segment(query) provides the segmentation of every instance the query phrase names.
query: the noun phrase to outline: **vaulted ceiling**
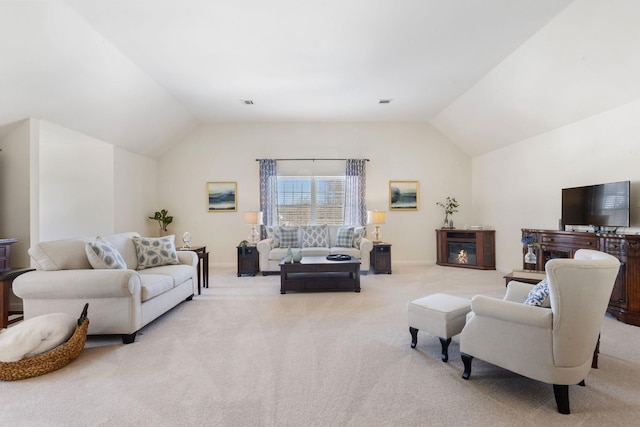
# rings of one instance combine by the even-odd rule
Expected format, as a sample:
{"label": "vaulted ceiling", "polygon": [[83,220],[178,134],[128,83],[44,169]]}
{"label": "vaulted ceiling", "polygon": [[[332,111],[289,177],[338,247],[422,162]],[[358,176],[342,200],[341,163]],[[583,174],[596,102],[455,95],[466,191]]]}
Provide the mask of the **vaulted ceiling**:
{"label": "vaulted ceiling", "polygon": [[628,0],[335,0],[92,0],[36,1],[0,1],[0,128],[30,116],[48,120],[144,155],[159,156],[182,134],[201,122],[423,121],[432,123],[472,157],[567,124],[640,97],[639,3]]}

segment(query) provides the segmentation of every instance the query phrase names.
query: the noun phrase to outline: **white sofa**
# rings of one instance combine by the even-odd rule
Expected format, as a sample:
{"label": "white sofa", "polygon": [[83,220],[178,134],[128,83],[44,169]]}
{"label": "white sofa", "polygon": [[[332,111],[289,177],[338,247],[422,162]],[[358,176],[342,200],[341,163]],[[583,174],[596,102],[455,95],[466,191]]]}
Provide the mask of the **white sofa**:
{"label": "white sofa", "polygon": [[[303,256],[325,256],[331,254],[345,254],[361,260],[360,271],[366,275],[370,266],[370,253],[373,248],[373,242],[364,237],[358,237],[358,233],[364,236],[364,227],[353,227],[355,234],[355,243],[338,246],[338,230],[347,226],[331,225],[320,225],[318,226],[280,227],[267,227],[267,238],[260,241],[257,245],[260,269],[263,275],[280,272],[279,262],[286,254],[290,246],[294,252],[301,251]],[[297,233],[297,245],[290,245],[282,239],[278,231],[283,228],[293,230]],[[326,243],[323,239],[323,233],[326,233]]]}
{"label": "white sofa", "polygon": [[100,240],[108,243],[108,247],[115,247],[120,255],[120,268],[97,268],[94,254],[87,251],[87,242],[95,243],[95,239],[72,239],[42,242],[29,249],[29,253],[34,261],[37,270],[20,275],[13,283],[14,293],[23,299],[25,319],[53,312],[64,312],[75,316],[82,311],[84,304],[88,302],[90,323],[87,333],[92,335],[109,334],[121,334],[124,344],[133,342],[138,330],[183,301],[192,299],[197,282],[197,254],[190,251],[175,251],[172,235],[168,237],[173,252],[169,251],[170,263],[165,258],[149,263],[148,259],[140,258],[135,246],[140,247],[140,242],[159,242],[160,239],[140,238],[139,233],[129,232],[106,237]]}

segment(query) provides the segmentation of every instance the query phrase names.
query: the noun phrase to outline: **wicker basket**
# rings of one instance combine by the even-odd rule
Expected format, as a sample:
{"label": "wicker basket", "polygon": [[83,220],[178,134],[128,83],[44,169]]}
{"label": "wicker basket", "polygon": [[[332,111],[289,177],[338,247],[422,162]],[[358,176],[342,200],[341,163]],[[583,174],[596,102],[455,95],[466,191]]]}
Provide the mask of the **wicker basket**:
{"label": "wicker basket", "polygon": [[9,381],[24,379],[42,375],[59,369],[65,366],[72,361],[80,354],[84,347],[86,340],[89,321],[87,314],[88,304],[86,304],[82,313],[78,321],[78,325],[69,340],[53,349],[47,352],[43,353],[14,362],[0,362],[0,380]]}

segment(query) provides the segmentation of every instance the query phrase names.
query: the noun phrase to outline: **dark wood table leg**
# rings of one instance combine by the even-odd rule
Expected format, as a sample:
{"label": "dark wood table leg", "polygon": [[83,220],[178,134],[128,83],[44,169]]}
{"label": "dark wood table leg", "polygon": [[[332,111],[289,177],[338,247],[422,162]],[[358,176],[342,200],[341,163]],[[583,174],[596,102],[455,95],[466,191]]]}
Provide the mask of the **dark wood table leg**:
{"label": "dark wood table leg", "polygon": [[5,329],[8,325],[9,307],[9,299],[11,284],[11,280],[2,280],[0,287],[0,315],[1,327]]}

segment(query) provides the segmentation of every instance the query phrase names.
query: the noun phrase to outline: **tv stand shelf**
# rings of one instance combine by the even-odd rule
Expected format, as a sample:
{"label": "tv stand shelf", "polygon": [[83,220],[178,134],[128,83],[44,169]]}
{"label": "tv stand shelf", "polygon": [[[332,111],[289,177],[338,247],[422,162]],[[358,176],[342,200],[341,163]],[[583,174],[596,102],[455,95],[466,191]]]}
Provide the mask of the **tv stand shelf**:
{"label": "tv stand shelf", "polygon": [[[555,258],[572,258],[578,249],[593,249],[608,253],[618,258],[621,263],[620,270],[613,289],[607,311],[619,320],[625,323],[640,326],[640,235],[624,235],[612,233],[600,233],[526,229],[522,229],[522,234],[533,234],[540,245],[536,250],[537,264],[522,264],[525,269],[544,271],[545,264],[549,260]],[[523,255],[528,250],[523,247]]]}

